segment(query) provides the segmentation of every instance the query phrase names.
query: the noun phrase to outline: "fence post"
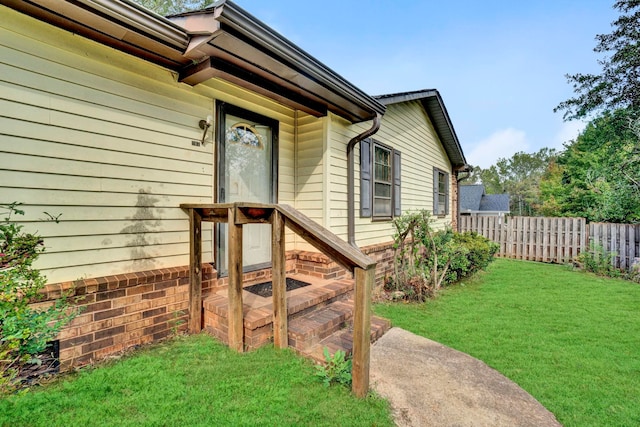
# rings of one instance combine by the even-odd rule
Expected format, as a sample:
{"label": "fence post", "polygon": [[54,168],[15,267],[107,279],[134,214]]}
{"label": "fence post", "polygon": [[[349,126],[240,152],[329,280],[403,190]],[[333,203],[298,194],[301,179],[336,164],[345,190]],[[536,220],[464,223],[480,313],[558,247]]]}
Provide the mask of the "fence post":
{"label": "fence post", "polygon": [[628,251],[630,267],[633,267],[635,259],[637,255],[636,248],[638,241],[640,241],[640,226],[636,225],[631,225],[629,228],[628,239],[629,237],[629,251]]}
{"label": "fence post", "polygon": [[619,244],[620,250],[618,251],[620,268],[626,271],[628,267],[627,256],[627,250],[628,246],[627,239],[627,233],[628,225],[624,224],[620,226],[620,235]]}

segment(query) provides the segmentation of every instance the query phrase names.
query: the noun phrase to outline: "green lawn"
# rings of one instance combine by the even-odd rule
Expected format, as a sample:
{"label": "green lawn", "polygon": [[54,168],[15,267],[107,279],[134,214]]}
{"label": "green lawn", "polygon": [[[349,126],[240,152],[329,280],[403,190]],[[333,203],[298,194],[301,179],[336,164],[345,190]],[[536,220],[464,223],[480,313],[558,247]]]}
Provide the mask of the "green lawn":
{"label": "green lawn", "polygon": [[392,320],[393,324],[472,355],[498,370],[517,383],[535,397],[566,426],[640,426],[640,286],[629,282],[598,277],[570,270],[562,266],[511,260],[497,260],[480,276],[459,286],[444,290],[438,299],[424,304],[388,304],[375,306],[375,312]]}
{"label": "green lawn", "polygon": [[236,354],[206,335],[199,335],[172,340],[167,343],[142,350],[115,363],[82,371],[78,374],[24,395],[0,399],[0,426],[288,426],[393,426],[387,403],[383,400],[375,397],[359,400],[353,397],[347,388],[335,386],[326,389],[313,374],[315,370],[311,364],[290,352],[265,348],[246,354]]}

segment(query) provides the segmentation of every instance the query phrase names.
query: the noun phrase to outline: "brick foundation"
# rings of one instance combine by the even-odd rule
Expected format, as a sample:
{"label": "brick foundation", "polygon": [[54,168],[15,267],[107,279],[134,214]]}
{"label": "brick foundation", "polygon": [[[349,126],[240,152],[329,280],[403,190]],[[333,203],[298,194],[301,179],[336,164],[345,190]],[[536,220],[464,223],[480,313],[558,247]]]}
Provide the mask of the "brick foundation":
{"label": "brick foundation", "polygon": [[[44,290],[44,299],[37,304],[50,304],[64,293],[69,293],[76,306],[81,310],[79,315],[59,333],[61,370],[90,363],[129,348],[160,340],[174,333],[186,330],[188,315],[189,298],[188,293],[189,271],[186,267],[154,270],[81,280],[47,285]],[[203,289],[208,290],[214,285],[213,270],[210,265],[204,265],[203,270]]]}
{"label": "brick foundation", "polygon": [[[35,305],[51,304],[62,295],[70,293],[81,313],[59,333],[61,370],[90,363],[133,347],[161,340],[177,332],[186,331],[189,314],[189,297],[188,293],[189,273],[187,266],[101,277],[47,285],[43,291],[44,299]],[[302,251],[289,251],[287,255],[286,268],[288,274],[301,274],[326,280],[352,278],[346,270],[321,253]],[[363,252],[377,261],[376,276],[376,285],[380,286],[393,271],[393,247],[391,242],[362,248]],[[217,278],[217,273],[208,263],[202,267],[203,281],[203,299],[228,285],[228,278]],[[243,280],[246,285],[271,280],[271,269],[265,269],[244,274]],[[272,332],[264,330],[254,338],[260,341]],[[226,325],[219,325],[223,331]]]}

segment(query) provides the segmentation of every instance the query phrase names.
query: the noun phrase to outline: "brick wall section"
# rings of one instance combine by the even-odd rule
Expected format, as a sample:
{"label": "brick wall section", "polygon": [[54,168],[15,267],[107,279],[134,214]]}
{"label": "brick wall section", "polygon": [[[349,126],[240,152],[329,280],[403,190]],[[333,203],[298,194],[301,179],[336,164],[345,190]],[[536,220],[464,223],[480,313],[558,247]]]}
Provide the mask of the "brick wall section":
{"label": "brick wall section", "polygon": [[[50,305],[62,295],[70,293],[81,313],[59,333],[61,370],[90,363],[133,347],[161,340],[175,333],[186,331],[189,312],[189,266],[178,267],[123,274],[47,285],[43,292],[44,299],[37,305]],[[288,251],[286,265],[287,273],[305,274],[324,279],[338,279],[352,276],[344,269],[321,253],[302,251]],[[392,242],[362,248],[363,252],[377,261],[376,276],[376,285],[380,286],[393,271],[393,251]],[[203,298],[228,285],[228,278],[217,278],[217,273],[208,263],[202,267],[203,281]],[[271,269],[265,269],[244,274],[243,281],[248,284],[271,280]],[[253,338],[260,342],[270,331],[263,330]],[[257,346],[257,342],[248,344],[252,348]]]}
{"label": "brick wall section", "polygon": [[[326,279],[337,279],[346,277],[350,277],[350,274],[338,264],[330,260],[326,255],[314,252],[298,251],[294,251],[291,256],[297,257],[295,273],[305,274]],[[362,252],[369,256],[377,262],[376,268],[375,279],[376,286],[382,286],[387,277],[393,275],[394,252],[393,241],[360,248]]]}
{"label": "brick wall section", "polygon": [[393,276],[394,266],[394,252],[393,241],[384,243],[372,245],[361,248],[361,251],[376,261],[375,286],[379,287],[383,286],[387,278]]}
{"label": "brick wall section", "polygon": [[304,274],[320,278],[327,280],[345,278],[347,275],[351,276],[345,269],[325,255],[320,253],[307,251],[292,251],[291,255],[295,260],[295,273]]}
{"label": "brick wall section", "polygon": [[[163,339],[175,332],[186,330],[189,311],[188,291],[189,271],[187,266],[175,268],[161,269],[103,277],[47,285],[44,290],[44,299],[39,304],[50,303],[61,296],[63,292],[70,292],[76,306],[81,309],[80,315],[59,333],[61,370],[67,370],[74,366],[80,366],[132,347]],[[210,265],[203,265],[203,287],[206,292],[215,285],[214,272]]]}
{"label": "brick wall section", "polygon": [[459,189],[457,177],[457,173],[453,173],[451,176],[451,192],[452,196],[451,201],[451,226],[453,230],[458,231],[458,212],[459,208],[458,203],[458,189]]}

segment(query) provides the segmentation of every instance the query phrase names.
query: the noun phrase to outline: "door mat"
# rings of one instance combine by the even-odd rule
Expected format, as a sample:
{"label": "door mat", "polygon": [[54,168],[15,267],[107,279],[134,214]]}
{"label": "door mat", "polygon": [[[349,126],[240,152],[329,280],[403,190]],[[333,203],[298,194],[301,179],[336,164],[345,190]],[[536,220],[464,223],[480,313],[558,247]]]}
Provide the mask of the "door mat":
{"label": "door mat", "polygon": [[[272,290],[272,281],[257,284],[244,288],[244,290],[263,297],[271,297],[273,293]],[[286,278],[286,291],[289,291],[300,288],[305,287],[311,285],[309,283],[291,278]]]}

